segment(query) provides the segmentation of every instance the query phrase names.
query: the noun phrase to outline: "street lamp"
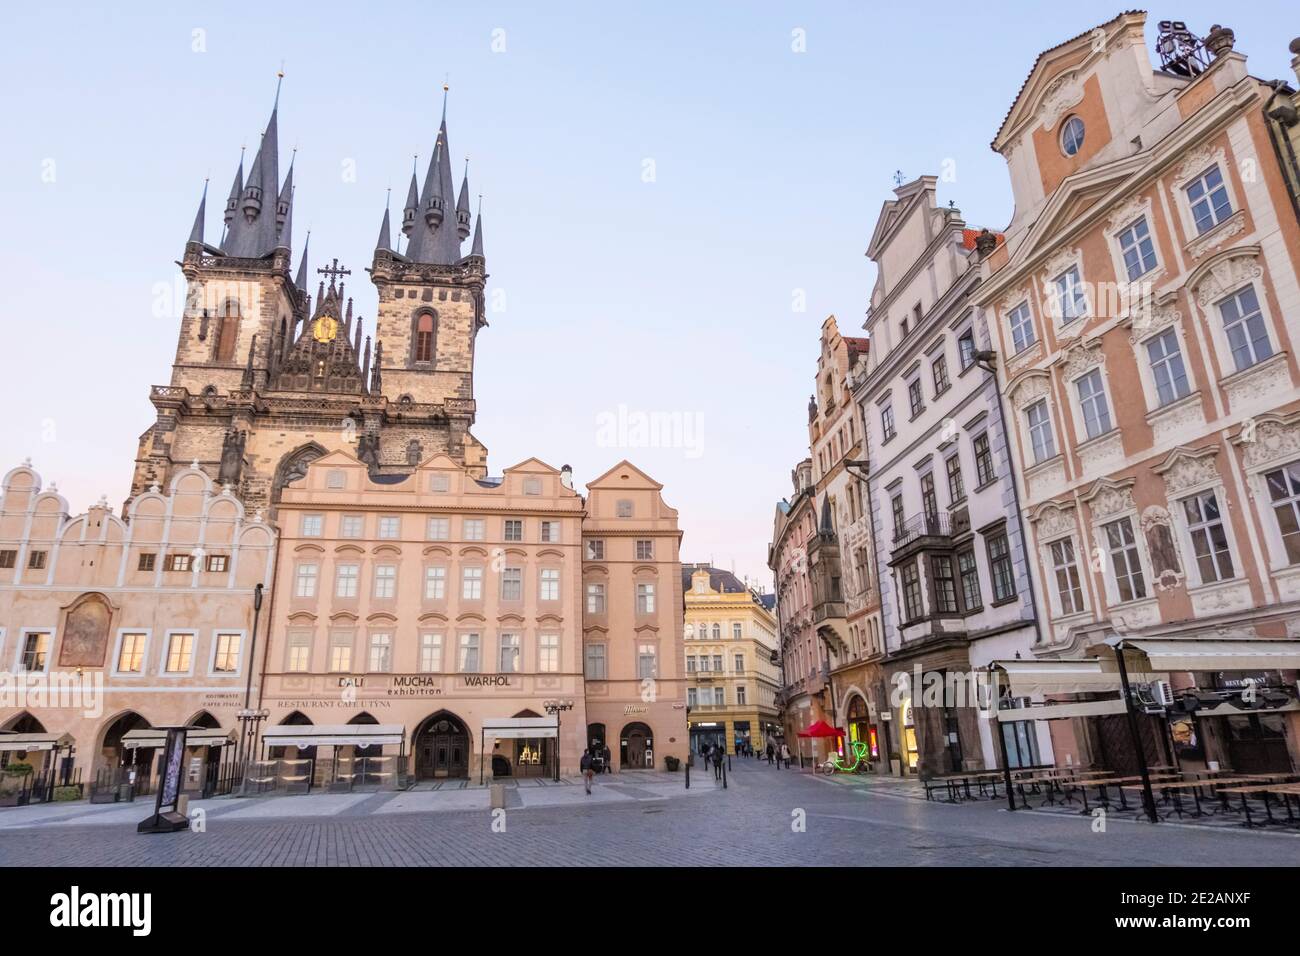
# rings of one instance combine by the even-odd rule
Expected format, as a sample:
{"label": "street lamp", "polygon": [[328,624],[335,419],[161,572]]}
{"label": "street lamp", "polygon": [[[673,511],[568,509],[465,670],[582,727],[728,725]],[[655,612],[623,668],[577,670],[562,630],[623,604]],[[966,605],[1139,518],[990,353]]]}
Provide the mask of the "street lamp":
{"label": "street lamp", "polygon": [[556,741],[554,755],[554,781],[559,783],[560,775],[560,714],[564,711],[573,710],[574,704],[572,699],[566,700],[548,700],[543,702],[543,706],[547,714],[556,717]]}
{"label": "street lamp", "polygon": [[267,712],[263,710],[255,711],[251,709],[251,683],[255,657],[257,634],[263,598],[264,585],[259,583],[254,586],[253,596],[254,618],[249,652],[246,664],[246,690],[242,709],[237,716],[243,727],[241,735],[237,763],[241,766],[249,759],[252,743],[251,734],[256,732],[256,724],[267,716]]}

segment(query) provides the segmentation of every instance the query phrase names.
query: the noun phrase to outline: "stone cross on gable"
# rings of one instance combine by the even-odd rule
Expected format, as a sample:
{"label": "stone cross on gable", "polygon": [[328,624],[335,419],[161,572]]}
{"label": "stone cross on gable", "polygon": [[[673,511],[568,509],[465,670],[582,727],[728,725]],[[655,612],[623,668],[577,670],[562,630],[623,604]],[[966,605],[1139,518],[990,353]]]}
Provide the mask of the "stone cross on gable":
{"label": "stone cross on gable", "polygon": [[337,258],[334,258],[331,265],[317,269],[317,273],[329,276],[331,280],[332,285],[337,277],[346,276],[351,274],[351,270],[346,268],[339,267]]}

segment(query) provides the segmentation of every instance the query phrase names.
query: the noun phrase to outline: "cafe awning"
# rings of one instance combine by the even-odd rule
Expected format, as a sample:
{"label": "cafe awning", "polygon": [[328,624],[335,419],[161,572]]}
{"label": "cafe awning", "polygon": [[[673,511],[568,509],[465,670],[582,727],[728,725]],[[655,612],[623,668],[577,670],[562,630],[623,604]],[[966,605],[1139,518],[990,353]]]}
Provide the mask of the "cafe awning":
{"label": "cafe awning", "polygon": [[265,746],[278,746],[304,748],[315,746],[348,746],[401,745],[405,738],[405,728],[401,725],[363,724],[346,724],[342,725],[277,725],[265,727],[262,732],[262,741]]}
{"label": "cafe awning", "polygon": [[484,737],[490,736],[499,739],[527,739],[554,738],[558,736],[558,723],[555,717],[516,717],[512,718],[489,718],[484,720],[482,730]]}
{"label": "cafe awning", "polygon": [[49,751],[57,747],[61,749],[73,746],[74,739],[70,733],[58,734],[47,732],[30,732],[28,733],[0,733],[0,752],[10,752]]}
{"label": "cafe awning", "polygon": [[1189,638],[1141,638],[1124,640],[1122,646],[1127,649],[1138,651],[1146,657],[1152,668],[1164,671],[1244,671],[1300,669],[1300,641],[1285,640]]}
{"label": "cafe awning", "polygon": [[[235,731],[218,728],[191,728],[187,730],[185,743],[186,747],[212,746],[222,747],[234,744],[236,738]],[[126,749],[149,748],[165,748],[167,732],[166,728],[140,728],[129,731],[122,736],[122,747]]]}
{"label": "cafe awning", "polygon": [[1016,722],[1030,720],[1049,720],[1125,713],[1126,708],[1123,699],[1116,698],[1095,701],[1052,703],[1036,706],[998,709],[996,718],[1001,722]]}
{"label": "cafe awning", "polygon": [[[1072,660],[1003,660],[991,662],[990,666],[1004,672],[1006,685],[1012,697],[1030,697],[1077,693],[1119,692],[1120,686],[1118,674],[1104,669],[1101,661],[1094,658]],[[1129,673],[1131,683],[1145,683],[1166,678],[1167,674]]]}
{"label": "cafe awning", "polygon": [[846,737],[847,736],[843,730],[831,727],[824,721],[820,720],[809,726],[806,730],[797,733],[799,737],[806,738]]}

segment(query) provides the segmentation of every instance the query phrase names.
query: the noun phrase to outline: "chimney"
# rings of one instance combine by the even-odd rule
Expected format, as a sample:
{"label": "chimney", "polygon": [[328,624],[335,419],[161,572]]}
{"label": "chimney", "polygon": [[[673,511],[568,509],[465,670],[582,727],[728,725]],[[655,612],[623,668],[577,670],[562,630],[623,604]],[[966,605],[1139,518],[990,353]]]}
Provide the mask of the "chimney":
{"label": "chimney", "polygon": [[573,490],[573,482],[572,469],[570,465],[566,464],[561,467],[561,483],[563,487]]}

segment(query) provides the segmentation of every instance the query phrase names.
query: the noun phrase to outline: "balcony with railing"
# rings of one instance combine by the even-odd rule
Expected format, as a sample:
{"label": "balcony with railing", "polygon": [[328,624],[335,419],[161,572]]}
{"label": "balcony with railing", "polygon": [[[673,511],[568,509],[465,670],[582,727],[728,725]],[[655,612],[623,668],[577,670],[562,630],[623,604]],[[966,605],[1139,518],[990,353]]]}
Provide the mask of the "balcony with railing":
{"label": "balcony with railing", "polygon": [[961,507],[945,513],[925,513],[913,516],[905,521],[895,531],[893,538],[893,550],[897,552],[926,539],[938,539],[931,543],[940,546],[950,546],[952,539],[970,532],[970,520],[967,508]]}

